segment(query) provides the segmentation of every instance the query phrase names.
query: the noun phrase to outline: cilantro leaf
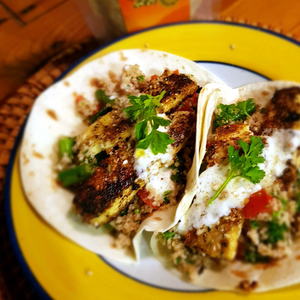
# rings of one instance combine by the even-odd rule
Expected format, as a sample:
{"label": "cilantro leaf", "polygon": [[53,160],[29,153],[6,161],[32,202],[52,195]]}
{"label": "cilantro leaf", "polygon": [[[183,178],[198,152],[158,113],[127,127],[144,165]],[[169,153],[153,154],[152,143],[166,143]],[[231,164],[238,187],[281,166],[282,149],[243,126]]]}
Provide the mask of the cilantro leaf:
{"label": "cilantro leaf", "polygon": [[[156,107],[161,107],[160,102],[166,92],[164,90],[161,94],[154,97],[150,95],[142,95],[138,97],[132,95],[128,95],[129,101],[132,105],[124,109],[124,111],[131,121],[141,120],[135,126],[136,131],[136,135],[138,142],[136,148],[141,149],[146,149],[150,147],[153,154],[157,155],[159,153],[165,153],[168,145],[174,143],[174,141],[169,134],[157,130],[160,126],[164,127],[170,125],[171,121],[157,116]],[[148,133],[148,126],[152,127],[150,133]]]}
{"label": "cilantro leaf", "polygon": [[113,105],[115,101],[114,99],[110,99],[110,97],[106,95],[104,90],[100,89],[98,89],[95,93],[96,97],[100,100],[101,100],[111,105],[111,106]]}
{"label": "cilantro leaf", "polygon": [[259,225],[257,221],[255,220],[250,220],[250,225],[252,229],[256,229],[259,228]]}
{"label": "cilantro leaf", "polygon": [[288,231],[288,228],[286,224],[284,223],[280,224],[274,220],[267,222],[267,235],[268,237],[266,241],[264,242],[267,242],[273,245],[274,245],[279,241],[283,241],[284,239],[284,233]]}
{"label": "cilantro leaf", "polygon": [[220,126],[226,125],[232,122],[242,121],[246,120],[246,118],[251,116],[256,110],[256,106],[253,100],[254,99],[249,99],[246,101],[242,101],[237,103],[237,105],[233,104],[228,105],[220,104],[216,107],[221,110],[220,113],[215,116],[214,124],[216,128]]}
{"label": "cilantro leaf", "polygon": [[265,176],[265,172],[257,166],[259,163],[263,163],[266,160],[261,156],[264,146],[262,138],[253,136],[250,136],[251,141],[250,145],[240,140],[238,142],[242,149],[244,153],[240,156],[238,150],[234,150],[234,148],[232,145],[228,147],[228,156],[230,168],[229,176],[226,180],[221,186],[210,201],[208,203],[209,206],[219,195],[233,178],[240,177],[244,178],[251,182],[255,184],[259,183]]}

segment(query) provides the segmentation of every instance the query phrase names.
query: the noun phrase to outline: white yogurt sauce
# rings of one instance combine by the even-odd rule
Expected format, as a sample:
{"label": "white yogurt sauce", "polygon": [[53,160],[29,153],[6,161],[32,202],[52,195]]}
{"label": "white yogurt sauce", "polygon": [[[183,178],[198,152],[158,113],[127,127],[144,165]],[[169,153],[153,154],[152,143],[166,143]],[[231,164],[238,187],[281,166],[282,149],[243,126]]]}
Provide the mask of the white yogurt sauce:
{"label": "white yogurt sauce", "polygon": [[[155,201],[163,202],[164,198],[164,191],[173,191],[175,188],[175,183],[171,180],[172,170],[168,167],[173,164],[174,160],[174,153],[175,149],[169,144],[165,154],[159,153],[155,156],[151,151],[150,147],[145,150],[141,149],[136,149],[134,156],[135,160],[134,167],[137,173],[138,177],[146,182],[146,188],[150,193],[150,197],[154,197]],[[164,127],[160,126],[157,130],[161,132],[166,132],[169,130],[169,126]],[[158,117],[162,117],[167,120],[169,118],[164,114],[159,114]]]}
{"label": "white yogurt sauce", "polygon": [[214,165],[203,172],[200,176],[198,186],[198,194],[192,205],[186,214],[181,220],[178,226],[178,230],[181,234],[185,234],[189,230],[193,228],[200,228],[204,225],[211,226],[218,222],[221,217],[229,215],[232,208],[242,208],[245,204],[245,200],[252,194],[262,189],[272,185],[275,179],[283,174],[287,160],[291,159],[292,155],[300,144],[300,132],[290,129],[282,129],[274,132],[272,136],[266,137],[266,144],[262,154],[265,159],[264,163],[258,165],[266,174],[259,184],[254,184],[247,180],[239,177],[232,179],[220,195],[211,205],[207,206],[207,204],[227,178],[229,173],[229,165]]}

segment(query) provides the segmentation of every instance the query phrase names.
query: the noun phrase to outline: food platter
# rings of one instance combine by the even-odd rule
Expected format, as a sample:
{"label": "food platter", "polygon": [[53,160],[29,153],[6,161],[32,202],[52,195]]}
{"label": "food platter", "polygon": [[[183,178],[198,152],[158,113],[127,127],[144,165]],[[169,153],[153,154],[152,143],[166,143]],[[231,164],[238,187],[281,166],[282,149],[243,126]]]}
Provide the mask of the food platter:
{"label": "food platter", "polygon": [[[146,250],[140,266],[122,265],[111,260],[107,260],[85,250],[63,237],[48,225],[37,215],[24,196],[20,179],[18,160],[19,156],[19,144],[22,137],[21,132],[10,160],[5,191],[6,213],[12,243],[20,263],[42,299],[91,299],[97,297],[135,299],[142,297],[146,299],[155,297],[159,299],[167,297],[180,298],[186,293],[185,297],[193,298],[200,297],[199,293],[204,291],[185,282],[180,281],[167,272],[151,256]],[[142,49],[149,48],[177,54],[198,62],[216,75],[231,87],[235,87],[248,83],[271,79],[284,79],[300,82],[299,68],[300,62],[294,59],[300,55],[299,43],[274,33],[245,26],[234,24],[212,22],[196,23],[178,24],[160,27],[128,36],[99,49],[75,65],[62,76],[67,76],[85,64],[110,52],[123,49],[138,48]],[[293,298],[300,295],[300,288],[296,286],[267,294],[251,295],[249,299]],[[200,296],[218,299],[224,298],[224,293],[211,291]],[[231,294],[232,299],[244,297],[236,294]]]}

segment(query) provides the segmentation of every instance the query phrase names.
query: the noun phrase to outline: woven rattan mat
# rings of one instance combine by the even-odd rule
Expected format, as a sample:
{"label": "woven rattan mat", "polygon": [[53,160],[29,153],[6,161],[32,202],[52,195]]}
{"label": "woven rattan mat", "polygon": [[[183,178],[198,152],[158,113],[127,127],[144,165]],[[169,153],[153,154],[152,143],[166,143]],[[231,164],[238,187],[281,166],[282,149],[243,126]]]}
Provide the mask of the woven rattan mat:
{"label": "woven rattan mat", "polygon": [[50,85],[74,62],[94,49],[97,45],[94,39],[88,39],[78,44],[74,45],[53,58],[36,73],[25,82],[11,97],[6,100],[4,105],[0,109],[0,300],[7,299],[38,299],[38,298],[23,273],[18,264],[10,243],[5,221],[3,197],[3,190],[6,168],[16,138],[25,119],[38,95]]}

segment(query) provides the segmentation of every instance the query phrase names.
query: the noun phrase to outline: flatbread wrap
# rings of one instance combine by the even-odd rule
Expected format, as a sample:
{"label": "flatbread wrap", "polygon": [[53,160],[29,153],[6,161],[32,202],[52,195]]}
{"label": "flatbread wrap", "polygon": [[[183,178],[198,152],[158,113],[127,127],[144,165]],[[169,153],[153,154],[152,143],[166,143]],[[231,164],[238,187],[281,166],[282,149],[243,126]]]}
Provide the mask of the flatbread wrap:
{"label": "flatbread wrap", "polygon": [[25,192],[31,204],[44,219],[63,235],[86,249],[113,259],[125,262],[137,262],[139,255],[139,242],[143,230],[164,231],[179,219],[177,206],[182,197],[187,198],[192,197],[190,191],[195,186],[196,162],[192,165],[196,127],[195,126],[198,95],[201,87],[210,82],[220,82],[219,79],[192,61],[167,53],[150,50],[126,50],[112,53],[90,62],[71,75],[51,87],[37,99],[27,123],[21,149],[20,163],[22,180]]}
{"label": "flatbread wrap", "polygon": [[300,245],[299,241],[300,199],[300,88],[298,83],[282,81],[274,81],[251,84],[235,89],[215,84],[206,85],[202,91],[206,90],[209,95],[203,125],[200,153],[204,153],[199,173],[196,193],[191,205],[177,225],[164,233],[153,235],[151,242],[152,250],[162,263],[184,279],[205,288],[251,292],[260,292],[283,287],[300,282]]}

